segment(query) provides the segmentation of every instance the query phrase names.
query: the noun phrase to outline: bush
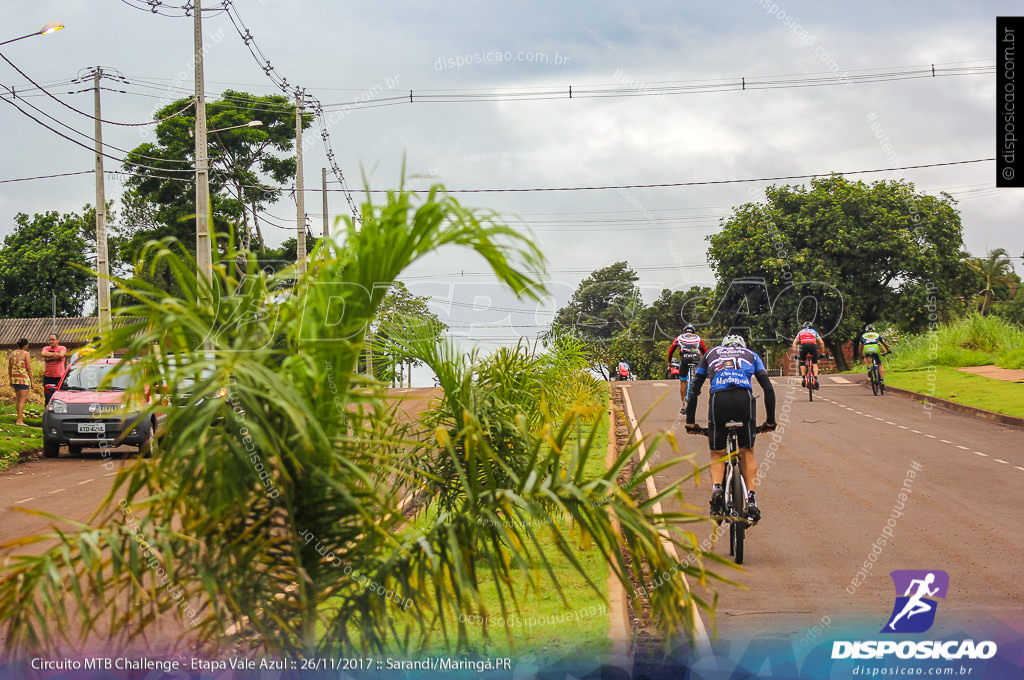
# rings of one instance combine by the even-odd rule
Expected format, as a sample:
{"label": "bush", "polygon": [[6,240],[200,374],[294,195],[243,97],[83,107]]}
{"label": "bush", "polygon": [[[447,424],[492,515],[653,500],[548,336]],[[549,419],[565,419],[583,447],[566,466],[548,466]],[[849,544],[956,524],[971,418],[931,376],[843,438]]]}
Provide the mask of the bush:
{"label": "bush", "polygon": [[984,316],[974,313],[952,323],[943,325],[932,331],[900,339],[894,346],[896,353],[889,365],[898,370],[908,370],[930,366],[964,367],[997,363],[997,357],[1020,350],[1024,350],[1024,329],[1004,319],[992,316]]}
{"label": "bush", "polygon": [[999,355],[997,363],[1000,367],[1011,369],[1024,369],[1024,349],[1017,349],[1004,352]]}

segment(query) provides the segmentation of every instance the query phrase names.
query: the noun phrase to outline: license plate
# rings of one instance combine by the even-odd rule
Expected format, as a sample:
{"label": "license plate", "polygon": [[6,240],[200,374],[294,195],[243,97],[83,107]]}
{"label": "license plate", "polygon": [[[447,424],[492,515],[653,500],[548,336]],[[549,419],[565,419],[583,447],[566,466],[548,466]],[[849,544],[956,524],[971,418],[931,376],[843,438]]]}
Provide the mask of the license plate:
{"label": "license plate", "polygon": [[77,432],[80,434],[90,433],[101,434],[105,434],[105,423],[79,423],[77,427]]}

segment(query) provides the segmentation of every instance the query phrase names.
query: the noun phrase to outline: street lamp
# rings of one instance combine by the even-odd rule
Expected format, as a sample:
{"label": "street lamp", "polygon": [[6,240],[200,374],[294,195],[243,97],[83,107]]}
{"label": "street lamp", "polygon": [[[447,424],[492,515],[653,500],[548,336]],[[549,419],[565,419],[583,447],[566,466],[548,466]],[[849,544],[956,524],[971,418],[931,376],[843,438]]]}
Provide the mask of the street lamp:
{"label": "street lamp", "polygon": [[[254,120],[244,124],[238,125],[222,128],[212,130],[208,130],[207,133],[216,133],[228,130],[236,129],[244,127],[255,127],[263,125],[262,121],[258,120]],[[189,133],[190,137],[194,135],[193,131],[190,128]]]}
{"label": "street lamp", "polygon": [[38,31],[16,38],[5,41],[0,43],[0,46],[5,45],[20,40],[32,37],[38,35],[43,35],[55,32],[64,28],[63,24],[59,22],[50,22]]}

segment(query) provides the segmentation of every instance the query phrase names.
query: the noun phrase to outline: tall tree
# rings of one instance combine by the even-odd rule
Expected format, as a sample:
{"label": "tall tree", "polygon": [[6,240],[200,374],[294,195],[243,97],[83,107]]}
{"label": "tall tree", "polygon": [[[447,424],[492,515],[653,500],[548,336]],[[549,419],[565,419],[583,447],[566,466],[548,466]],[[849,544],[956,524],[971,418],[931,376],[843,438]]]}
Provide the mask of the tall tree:
{"label": "tall tree", "polygon": [[813,321],[842,368],[847,367],[840,348],[868,323],[891,321],[910,331],[921,331],[932,320],[962,307],[963,285],[968,272],[963,261],[961,219],[951,196],[918,194],[911,183],[903,181],[851,182],[839,175],[811,180],[810,186],[772,186],[766,191],[766,203],[738,206],[719,232],[709,237],[709,259],[717,274],[722,302],[716,314],[766,340],[790,341],[802,321]]}
{"label": "tall tree", "polygon": [[0,315],[9,318],[50,317],[54,310],[54,295],[56,302],[56,315],[62,317],[76,317],[82,315],[85,302],[89,300],[95,289],[95,276],[90,272],[89,249],[86,236],[90,229],[95,232],[95,222],[90,223],[83,216],[75,214],[63,214],[53,211],[31,217],[23,213],[16,214],[14,231],[5,238],[0,253]]}
{"label": "tall tree", "polygon": [[[292,154],[295,137],[295,110],[293,104],[281,95],[259,96],[227,89],[221,99],[207,104],[207,125],[210,130],[222,130],[209,135],[210,191],[215,230],[223,235],[233,226],[242,244],[264,251],[265,244],[258,214],[280,199],[280,193],[267,185],[269,180],[279,185],[295,178],[296,162]],[[140,215],[150,223],[146,228],[135,227],[125,247],[135,252],[147,241],[173,235],[184,244],[195,243],[194,141],[192,134],[195,123],[194,112],[173,113],[186,108],[189,100],[181,99],[154,113],[155,119],[168,118],[156,126],[156,141],[141,144],[127,156],[124,168],[134,174],[127,182],[125,203],[141,211]],[[303,116],[303,128],[311,126],[311,118]],[[256,120],[261,125],[249,127]],[[147,213],[144,204],[151,206]]]}
{"label": "tall tree", "polygon": [[588,344],[593,369],[607,376],[614,358],[610,353],[608,341],[617,335],[628,332],[631,323],[643,306],[637,282],[639,276],[623,261],[595,271],[581,282],[567,305],[556,312],[552,325],[552,331],[557,334],[569,334],[583,340]]}
{"label": "tall tree", "polygon": [[424,363],[410,350],[404,349],[405,339],[413,335],[418,338],[426,337],[439,342],[448,328],[428,307],[429,297],[413,295],[402,281],[396,281],[389,288],[379,308],[375,322],[371,325],[373,336],[374,355],[373,363],[374,375],[382,380],[401,381],[402,367],[407,366],[409,370]]}
{"label": "tall tree", "polygon": [[987,306],[996,299],[996,287],[1010,288],[1010,293],[1009,297],[1013,297],[1016,291],[1016,285],[1019,281],[1013,270],[1007,251],[1003,248],[997,248],[990,251],[985,258],[970,258],[970,266],[983,278],[984,288],[979,292],[982,301],[980,313],[984,316]]}

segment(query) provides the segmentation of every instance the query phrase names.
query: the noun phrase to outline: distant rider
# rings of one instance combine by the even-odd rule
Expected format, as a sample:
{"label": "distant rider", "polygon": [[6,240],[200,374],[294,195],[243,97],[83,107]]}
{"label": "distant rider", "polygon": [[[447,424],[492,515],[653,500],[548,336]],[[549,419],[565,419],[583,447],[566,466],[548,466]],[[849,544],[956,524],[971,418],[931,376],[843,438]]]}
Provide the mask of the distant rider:
{"label": "distant rider", "polygon": [[671,370],[673,353],[678,349],[680,354],[680,359],[678,369],[678,375],[680,382],[680,399],[682,407],[679,412],[685,414],[687,386],[690,364],[697,364],[707,351],[706,346],[701,337],[695,333],[695,328],[689,324],[684,327],[683,332],[674,339],[669,348],[666,361]]}
{"label": "distant rider", "polygon": [[625,380],[629,380],[630,373],[630,369],[629,364],[623,361],[618,363],[617,372],[618,376],[617,379],[621,381]]}
{"label": "distant rider", "polygon": [[806,369],[803,362],[808,355],[812,357],[812,377],[814,389],[819,389],[818,377],[819,373],[818,361],[820,355],[824,355],[825,347],[822,338],[809,322],[805,322],[803,326],[794,339],[791,350],[798,353],[798,359],[800,367],[800,373],[802,377],[801,386],[806,388],[807,384]]}
{"label": "distant rider", "polygon": [[699,427],[694,423],[700,390],[706,378],[710,377],[708,424],[711,464],[710,469],[712,482],[711,515],[718,516],[724,514],[724,492],[722,485],[725,475],[726,433],[725,424],[731,420],[746,423],[739,433],[739,449],[741,472],[748,489],[746,508],[748,518],[755,522],[760,520],[761,514],[755,502],[756,465],[753,452],[756,430],[756,404],[752,393],[751,376],[755,377],[763,390],[766,419],[763,427],[768,431],[775,430],[775,394],[764,364],[758,354],[748,348],[740,335],[730,335],[723,338],[722,345],[713,348],[703,356],[697,369],[692,399],[686,408],[686,429],[689,434],[700,434]]}
{"label": "distant rider", "polygon": [[876,332],[874,326],[869,323],[865,329],[859,340],[859,345],[864,365],[867,366],[869,359],[879,366],[879,375],[880,381],[884,382],[884,371],[881,358],[882,354],[879,350],[879,345],[883,346],[886,354],[891,351],[889,346],[882,336]]}

